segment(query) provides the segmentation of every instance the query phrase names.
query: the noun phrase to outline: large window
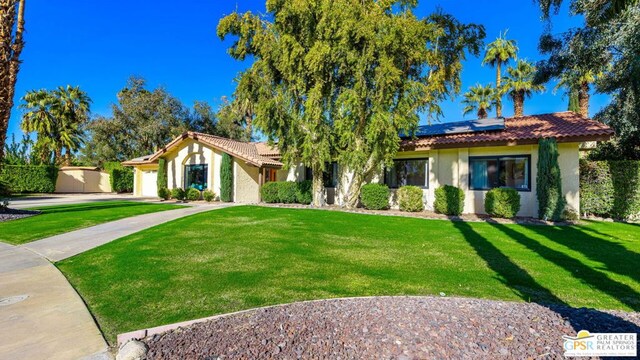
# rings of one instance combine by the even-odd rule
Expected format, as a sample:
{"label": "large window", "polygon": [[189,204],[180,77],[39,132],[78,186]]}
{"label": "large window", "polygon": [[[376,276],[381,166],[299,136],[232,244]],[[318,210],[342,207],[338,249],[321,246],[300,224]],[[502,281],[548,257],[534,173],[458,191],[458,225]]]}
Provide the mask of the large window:
{"label": "large window", "polygon": [[405,160],[394,160],[394,163],[393,167],[389,168],[385,171],[385,184],[392,188],[398,188],[402,186],[409,185],[417,186],[423,188],[428,188],[429,183],[428,174],[428,159],[407,159]]}
{"label": "large window", "polygon": [[[324,187],[333,188],[337,186],[338,182],[338,166],[337,162],[326,163],[325,171],[323,173],[323,181]],[[305,180],[313,180],[312,169],[306,166],[305,171]]]}
{"label": "large window", "polygon": [[208,183],[207,179],[208,175],[208,165],[204,164],[197,165],[185,165],[185,189],[192,188],[197,189],[201,191],[208,187]]}
{"label": "large window", "polygon": [[473,190],[486,190],[498,187],[507,187],[522,191],[530,191],[530,156],[497,156],[493,157],[470,157],[469,161],[470,173],[470,188]]}

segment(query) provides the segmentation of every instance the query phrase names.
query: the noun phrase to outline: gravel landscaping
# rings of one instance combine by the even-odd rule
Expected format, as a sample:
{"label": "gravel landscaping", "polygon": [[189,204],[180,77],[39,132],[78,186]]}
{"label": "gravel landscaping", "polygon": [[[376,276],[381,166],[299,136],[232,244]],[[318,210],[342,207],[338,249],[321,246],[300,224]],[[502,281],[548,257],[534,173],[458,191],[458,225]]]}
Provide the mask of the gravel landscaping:
{"label": "gravel landscaping", "polygon": [[40,211],[29,210],[15,209],[9,208],[3,211],[0,211],[0,222],[10,221],[29,217],[40,214]]}
{"label": "gravel landscaping", "polygon": [[574,336],[578,330],[585,329],[594,332],[640,332],[640,313],[576,309],[560,306],[547,307],[532,303],[521,303],[464,298],[410,297],[376,297],[305,302],[260,309],[228,315],[144,339],[149,348],[147,359],[317,358],[387,358],[402,359],[425,358],[454,358],[463,359],[486,358],[562,358],[562,335]]}

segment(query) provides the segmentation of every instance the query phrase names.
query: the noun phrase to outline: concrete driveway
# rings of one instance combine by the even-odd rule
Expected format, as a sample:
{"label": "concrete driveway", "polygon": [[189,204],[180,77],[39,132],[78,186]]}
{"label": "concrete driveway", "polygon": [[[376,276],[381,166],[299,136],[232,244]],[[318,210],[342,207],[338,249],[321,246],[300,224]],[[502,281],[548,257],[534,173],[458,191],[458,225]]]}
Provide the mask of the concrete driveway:
{"label": "concrete driveway", "polygon": [[12,198],[10,201],[10,207],[18,209],[45,206],[60,205],[75,204],[99,201],[127,200],[136,201],[141,201],[158,202],[158,198],[153,198],[137,197],[130,194],[100,193],[93,194],[46,194],[17,198]]}

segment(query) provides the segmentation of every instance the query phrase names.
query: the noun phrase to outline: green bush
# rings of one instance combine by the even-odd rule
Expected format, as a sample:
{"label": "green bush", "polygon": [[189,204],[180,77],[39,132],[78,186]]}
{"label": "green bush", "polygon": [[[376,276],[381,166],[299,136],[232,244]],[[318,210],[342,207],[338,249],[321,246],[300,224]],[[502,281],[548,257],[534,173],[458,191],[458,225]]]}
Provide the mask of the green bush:
{"label": "green bush", "polygon": [[15,193],[54,193],[55,187],[58,174],[58,170],[55,166],[41,165],[4,165],[0,167],[0,181],[6,184],[10,192]]}
{"label": "green bush", "polygon": [[261,193],[262,201],[266,203],[279,203],[280,199],[278,195],[279,191],[279,182],[268,182],[261,186]]}
{"label": "green bush", "polygon": [[363,205],[366,209],[373,210],[378,210],[387,209],[389,206],[389,190],[388,186],[381,184],[377,184],[373,183],[362,186],[360,193],[360,198]]}
{"label": "green bush", "polygon": [[306,180],[296,183],[297,188],[296,191],[296,202],[302,204],[307,204],[305,205],[311,204],[313,199],[312,194],[312,180]]}
{"label": "green bush", "polygon": [[168,183],[167,177],[166,160],[163,158],[159,158],[158,161],[157,182],[157,188],[159,189],[168,187],[167,183]]}
{"label": "green bush", "polygon": [[635,219],[640,217],[640,161],[629,161],[621,160],[619,161],[609,161],[610,170],[614,192],[614,196],[611,215],[615,219]]}
{"label": "green bush", "polygon": [[562,220],[562,214],[566,205],[562,189],[561,178],[561,171],[558,162],[558,158],[559,154],[556,140],[552,138],[539,139],[537,174],[537,198],[539,207],[538,214],[539,218],[547,220],[547,219],[555,221]]}
{"label": "green bush", "polygon": [[463,190],[457,187],[449,185],[445,185],[435,189],[435,198],[434,207],[435,211],[442,214],[459,216],[463,212],[464,206],[464,200],[465,196]]}
{"label": "green bush", "polygon": [[422,189],[416,186],[403,186],[398,189],[397,194],[399,207],[401,211],[414,212],[418,212],[424,209],[423,197],[423,193]]}
{"label": "green bush", "polygon": [[210,202],[211,202],[214,200],[215,200],[216,195],[213,191],[209,190],[205,190],[202,194],[205,201]]}
{"label": "green bush", "polygon": [[186,197],[185,191],[181,188],[175,188],[171,190],[171,197],[176,200],[185,200],[185,195]]}
{"label": "green bush", "polygon": [[0,198],[4,197],[8,197],[11,193],[9,187],[7,183],[3,181],[0,181]]}
{"label": "green bush", "polygon": [[278,182],[278,197],[280,202],[285,203],[295,203],[297,199],[296,195],[297,191],[297,186],[296,182],[287,181],[285,182]]}
{"label": "green bush", "polygon": [[158,197],[164,200],[168,200],[170,198],[171,194],[171,193],[167,188],[163,187],[162,187],[158,189]]}
{"label": "green bush", "polygon": [[515,217],[521,207],[520,199],[520,194],[515,189],[509,188],[495,188],[488,191],[486,194],[484,205],[486,213],[494,217],[509,218]]}
{"label": "green bush", "polygon": [[614,202],[614,191],[609,164],[607,161],[591,161],[581,158],[579,171],[580,175],[580,209],[583,214],[605,217],[610,217]]}
{"label": "green bush", "polygon": [[112,187],[112,191],[120,193],[129,192],[133,192],[134,178],[133,180],[134,174],[132,168],[124,168],[118,169],[116,168],[111,170],[110,179]]}
{"label": "green bush", "polygon": [[222,158],[220,171],[221,181],[220,197],[221,201],[225,202],[229,202],[233,201],[233,162],[231,157],[228,153],[223,153]]}
{"label": "green bush", "polygon": [[189,188],[186,192],[186,196],[187,200],[191,201],[195,201],[200,200],[201,194],[201,192],[197,189],[193,188]]}

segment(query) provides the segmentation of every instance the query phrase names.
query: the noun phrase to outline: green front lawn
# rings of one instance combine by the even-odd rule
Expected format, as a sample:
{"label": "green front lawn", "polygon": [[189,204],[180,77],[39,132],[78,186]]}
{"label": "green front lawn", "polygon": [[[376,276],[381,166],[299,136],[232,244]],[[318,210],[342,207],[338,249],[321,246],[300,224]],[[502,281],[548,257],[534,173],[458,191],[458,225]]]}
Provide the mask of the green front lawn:
{"label": "green front lawn", "polygon": [[4,222],[0,222],[0,241],[17,245],[82,228],[137,215],[180,208],[181,206],[166,204],[158,204],[127,201],[103,201],[80,204],[60,205],[35,208],[29,210],[41,210],[42,214],[26,218]]}
{"label": "green front lawn", "polygon": [[640,310],[640,226],[617,223],[589,222],[582,226],[552,227],[470,223],[358,214],[319,210],[285,209],[246,206],[217,210],[179,219],[123,238],[57,264],[84,298],[110,341],[114,340],[117,333],[260,306],[311,299],[354,296],[385,295],[436,295],[476,297],[522,301],[551,302],[569,305],[611,309]]}

